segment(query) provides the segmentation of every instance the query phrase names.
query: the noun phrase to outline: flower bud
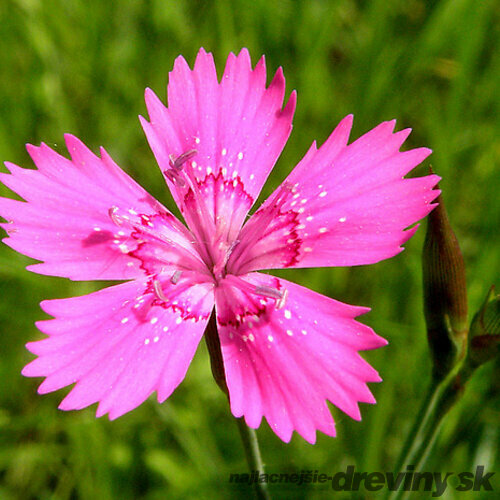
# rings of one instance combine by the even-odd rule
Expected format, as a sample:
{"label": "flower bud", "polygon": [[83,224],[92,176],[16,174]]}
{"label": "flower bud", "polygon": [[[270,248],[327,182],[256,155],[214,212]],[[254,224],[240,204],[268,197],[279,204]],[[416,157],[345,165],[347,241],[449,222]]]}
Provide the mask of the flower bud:
{"label": "flower bud", "polygon": [[429,343],[434,362],[433,373],[435,378],[440,379],[446,375],[455,365],[459,359],[465,355],[467,334],[467,302],[465,268],[463,257],[456,237],[450,224],[441,195],[436,200],[439,204],[429,215],[423,253],[423,274],[424,308]]}
{"label": "flower bud", "polygon": [[492,359],[500,354],[500,295],[495,294],[494,287],[491,287],[485,301],[480,309],[473,318],[470,329],[470,336],[468,358],[469,364],[473,367],[477,367]]}

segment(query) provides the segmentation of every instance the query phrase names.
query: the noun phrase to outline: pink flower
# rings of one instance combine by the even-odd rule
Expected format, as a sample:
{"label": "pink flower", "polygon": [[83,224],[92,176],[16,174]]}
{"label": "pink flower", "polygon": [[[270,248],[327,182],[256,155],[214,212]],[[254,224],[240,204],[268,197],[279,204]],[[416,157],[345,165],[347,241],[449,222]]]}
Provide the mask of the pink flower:
{"label": "pink flower", "polygon": [[55,318],[36,323],[48,338],[26,345],[38,357],[23,369],[24,376],[46,377],[38,391],[43,394],[76,383],[59,407],[64,410],[79,409],[98,402],[97,414],[116,418],[135,408],[156,390],[159,402],[165,401],[183,379],[215,305],[218,328],[232,413],[256,429],[264,416],[280,439],[289,441],[294,429],[312,444],[317,430],[335,436],[335,428],[327,400],[355,419],[360,419],[358,402],[375,403],[366,383],[381,381],[377,373],[357,352],[382,346],[387,342],[353,318],[369,310],[335,301],[296,284],[256,271],[266,269],[370,264],[398,254],[417,228],[404,229],[432,211],[437,175],[403,180],[403,176],[430,154],[427,148],[398,152],[410,130],[393,133],[394,121],[383,123],[348,146],[352,116],[345,117],[319,150],[314,143],[285,181],[245,223],[246,218],[290,133],[296,98],[294,91],[282,110],[285,82],[280,68],[268,88],[263,57],[252,71],[248,50],[229,55],[222,80],[219,84],[212,56],[200,49],[193,71],[181,56],[176,60],[168,86],[168,108],[148,89],[145,96],[150,121],[140,118],[147,137],[187,227],[122,171],[102,148],[98,158],[71,134],[65,137],[71,159],[64,158],[42,143],[39,148],[28,144],[28,151],[39,170],[29,170],[7,163],[11,175],[1,173],[1,181],[27,201],[0,198],[0,214],[7,219],[8,246],[41,262],[27,267],[34,272],[78,280],[129,280],[83,297],[43,301],[40,307]]}

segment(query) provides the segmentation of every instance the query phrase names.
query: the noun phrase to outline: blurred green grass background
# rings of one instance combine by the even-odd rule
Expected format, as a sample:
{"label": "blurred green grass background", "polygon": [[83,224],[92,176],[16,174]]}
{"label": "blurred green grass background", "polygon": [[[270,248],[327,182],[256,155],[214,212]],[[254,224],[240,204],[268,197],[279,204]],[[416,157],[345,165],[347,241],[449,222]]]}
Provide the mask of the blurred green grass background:
{"label": "blurred green grass background", "polygon": [[[200,45],[213,52],[220,72],[228,53],[248,46],[254,63],[265,53],[269,74],[282,65],[287,79],[287,96],[295,87],[299,100],[291,138],[264,192],[268,194],[299,160],[314,139],[323,142],[340,119],[350,112],[355,116],[353,137],[359,136],[383,120],[397,118],[397,128],[414,127],[406,147],[430,146],[435,152],[420,170],[423,174],[430,163],[442,179],[441,188],[466,260],[470,311],[476,311],[492,282],[500,286],[498,240],[500,216],[499,179],[500,12],[494,0],[397,1],[245,0],[208,2],[162,1],[4,0],[0,5],[0,158],[25,166],[32,166],[23,144],[44,141],[63,154],[62,133],[73,132],[95,151],[103,144],[118,163],[155,196],[173,208],[136,116],[145,113],[143,91],[148,85],[164,100],[167,75],[176,56],[182,53],[191,65]],[[30,261],[2,245],[0,249],[0,499],[91,499],[238,498],[251,494],[228,484],[229,473],[247,470],[242,449],[224,397],[212,380],[206,348],[202,343],[183,383],[163,406],[151,400],[115,422],[94,418],[95,408],[66,413],[56,409],[66,390],[44,396],[35,394],[40,380],[22,378],[19,371],[33,357],[24,349],[25,342],[42,337],[33,324],[44,316],[38,306],[40,300],[82,294],[97,289],[98,285],[35,275],[23,270]],[[420,256],[424,232],[422,228],[397,258],[372,266],[347,269],[286,271],[281,275],[342,301],[372,307],[363,320],[391,342],[389,347],[363,355],[378,369],[385,382],[371,386],[379,404],[362,406],[363,421],[355,423],[334,408],[338,438],[320,437],[313,447],[294,434],[291,444],[284,444],[263,423],[258,431],[265,463],[270,472],[316,470],[330,474],[355,464],[357,471],[390,471],[426,389],[430,369],[422,311]],[[470,383],[463,399],[448,417],[426,470],[468,472],[478,464],[499,471],[500,369],[489,363]],[[318,486],[278,486],[270,489],[276,498],[327,498],[331,492]],[[0,187],[0,195],[10,196],[8,189]],[[455,498],[451,491],[442,498]]]}

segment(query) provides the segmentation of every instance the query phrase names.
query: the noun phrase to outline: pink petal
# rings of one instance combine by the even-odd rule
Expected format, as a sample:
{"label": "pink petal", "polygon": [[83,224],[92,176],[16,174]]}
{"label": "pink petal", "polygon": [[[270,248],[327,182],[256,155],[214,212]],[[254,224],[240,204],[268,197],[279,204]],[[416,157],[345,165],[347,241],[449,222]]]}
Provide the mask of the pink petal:
{"label": "pink petal", "polygon": [[99,401],[98,416],[108,413],[113,419],[135,408],[157,390],[160,403],[164,401],[183,379],[205,328],[213,306],[213,284],[195,285],[183,278],[174,286],[168,281],[162,282],[163,294],[169,295],[168,301],[159,299],[150,281],[135,281],[115,286],[85,296],[43,302],[42,307],[57,319],[38,322],[37,327],[50,337],[26,346],[39,357],[23,368],[24,376],[46,376],[39,389],[39,393],[47,393],[77,382],[75,386],[62,402],[60,408],[65,410],[80,409]]}
{"label": "pink petal", "polygon": [[248,284],[288,291],[287,302],[278,310],[274,300],[239,288],[225,279],[216,290],[216,305],[219,332],[232,413],[237,417],[243,416],[250,427],[257,428],[263,415],[275,433],[283,440],[288,442],[294,429],[310,443],[315,442],[315,434],[318,429],[328,435],[335,435],[334,423],[326,403],[327,399],[354,419],[360,419],[358,402],[375,402],[365,383],[381,381],[378,375],[359,355],[357,351],[377,348],[386,344],[385,340],[376,335],[372,329],[354,320],[356,316],[365,313],[368,309],[344,304],[287,281],[266,275],[254,273],[242,277]]}
{"label": "pink petal", "polygon": [[123,212],[162,217],[163,233],[173,234],[181,246],[190,247],[189,236],[185,229],[173,216],[114,163],[104,150],[98,158],[76,138],[66,134],[66,144],[72,160],[64,158],[43,144],[39,147],[29,145],[28,150],[39,170],[23,169],[12,164],[6,164],[12,174],[0,174],[0,180],[27,201],[26,203],[0,197],[0,215],[9,221],[3,225],[10,237],[4,242],[18,251],[45,263],[30,266],[30,270],[44,274],[67,277],[75,280],[106,279],[127,279],[142,275],[141,262],[128,253],[134,228],[124,225],[118,228],[109,211],[119,206]]}
{"label": "pink petal", "polygon": [[[244,210],[235,211],[233,225],[239,229],[249,208],[258,195],[269,173],[282,150],[291,130],[291,123],[295,106],[295,92],[282,110],[285,85],[285,81],[280,68],[267,89],[265,64],[263,57],[252,71],[249,53],[244,48],[238,56],[229,55],[223,77],[219,84],[212,56],[201,48],[192,71],[181,56],[177,58],[168,84],[168,109],[164,106],[151,90],[146,90],[146,101],[150,122],[140,119],[149,142],[162,171],[170,169],[170,157],[176,157],[195,148],[197,155],[187,165],[194,177],[203,187],[208,177],[216,178],[220,175],[225,181],[239,183],[249,202],[244,204]],[[226,215],[233,213],[234,203],[226,203],[230,197],[218,190],[211,191],[209,186],[210,192],[206,193],[208,207],[219,205]],[[183,197],[169,179],[169,186],[178,205],[185,215]],[[214,184],[212,179],[207,185]]]}
{"label": "pink petal", "polygon": [[401,245],[411,237],[415,229],[404,230],[433,210],[432,202],[440,192],[433,189],[440,178],[434,175],[409,179],[402,178],[430,154],[430,149],[421,148],[399,153],[400,147],[409,134],[407,129],[393,134],[394,122],[384,122],[350,145],[346,145],[353,118],[349,116],[342,121],[319,151],[314,144],[283,184],[269,198],[247,223],[238,237],[241,246],[231,256],[229,267],[234,273],[245,273],[253,270],[288,267],[348,266],[374,263],[395,255],[402,250]]}

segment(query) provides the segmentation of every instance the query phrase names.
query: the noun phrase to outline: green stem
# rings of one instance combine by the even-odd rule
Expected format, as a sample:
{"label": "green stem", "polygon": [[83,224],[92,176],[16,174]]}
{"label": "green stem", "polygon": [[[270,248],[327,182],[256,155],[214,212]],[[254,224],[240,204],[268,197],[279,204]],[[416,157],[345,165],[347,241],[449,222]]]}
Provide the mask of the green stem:
{"label": "green stem", "polygon": [[[430,386],[427,394],[420,409],[398,460],[395,471],[396,475],[403,472],[405,466],[412,465],[418,471],[425,461],[438,433],[441,424],[446,414],[461,396],[463,391],[463,387],[470,374],[453,369],[441,382],[433,381]],[[400,488],[396,491],[388,493],[389,500],[401,500],[407,498],[410,492],[404,491]]]}
{"label": "green stem", "polygon": [[[223,392],[229,397],[225,376],[225,372],[215,314],[212,314],[205,332],[205,338],[210,357],[212,373],[216,382]],[[263,474],[264,468],[257,438],[255,430],[248,427],[243,418],[237,418],[236,420],[242,440],[244,450],[250,471],[251,475],[255,470],[257,474]],[[259,500],[270,500],[270,496],[267,487],[267,483],[261,483],[257,481],[253,483],[255,488],[256,495]]]}
{"label": "green stem", "polygon": [[[255,430],[248,427],[243,418],[237,418],[236,421],[237,422],[250,472],[252,474],[255,470],[260,476],[264,471],[264,467],[261,456],[257,436]],[[259,500],[270,500],[270,496],[267,487],[267,483],[261,483],[257,480],[254,484],[256,495]]]}

